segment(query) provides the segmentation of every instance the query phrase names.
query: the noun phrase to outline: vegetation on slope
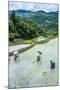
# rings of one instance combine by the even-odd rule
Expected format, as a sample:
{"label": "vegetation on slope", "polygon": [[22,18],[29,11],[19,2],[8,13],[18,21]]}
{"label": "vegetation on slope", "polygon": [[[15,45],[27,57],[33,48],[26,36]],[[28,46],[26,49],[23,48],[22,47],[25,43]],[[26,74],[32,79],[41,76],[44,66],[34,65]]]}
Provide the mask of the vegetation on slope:
{"label": "vegetation on slope", "polygon": [[48,36],[53,37],[58,35],[58,13],[57,12],[53,12],[47,13],[43,11],[39,11],[33,12],[22,10],[24,11],[21,10],[19,11],[11,11],[9,14],[9,42],[14,43],[12,42],[17,43],[15,42],[20,43],[32,43],[33,39],[39,36],[44,36],[44,37]]}
{"label": "vegetation on slope", "polygon": [[12,12],[9,18],[9,41],[14,41],[14,39],[20,38],[28,40],[32,39],[38,36],[39,35],[45,35],[42,33],[44,33],[42,29],[41,30],[39,26],[38,28],[38,25],[34,22],[31,20],[24,19],[19,16],[16,15],[15,11],[12,11]]}

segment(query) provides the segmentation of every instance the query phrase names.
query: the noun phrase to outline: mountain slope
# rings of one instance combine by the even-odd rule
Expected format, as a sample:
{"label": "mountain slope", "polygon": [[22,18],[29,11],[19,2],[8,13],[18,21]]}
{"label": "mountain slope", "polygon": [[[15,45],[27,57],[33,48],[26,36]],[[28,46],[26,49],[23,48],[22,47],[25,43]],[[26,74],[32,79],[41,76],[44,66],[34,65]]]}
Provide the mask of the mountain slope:
{"label": "mountain slope", "polygon": [[[39,25],[39,27],[48,33],[49,32],[52,30],[54,30],[57,32],[58,28],[58,12],[49,12],[47,13],[43,11],[38,11],[34,12],[30,11],[26,11],[24,10],[25,13],[21,14],[22,11],[19,11],[19,14],[16,10],[16,14],[21,16],[22,17],[26,19],[28,19],[32,20]],[[54,32],[55,31],[53,31],[53,32]]]}
{"label": "mountain slope", "polygon": [[38,36],[39,35],[45,35],[42,33],[44,33],[42,29],[40,29],[40,27],[33,21],[28,19],[27,21],[27,19],[23,19],[22,17],[16,15],[15,11],[12,11],[12,12],[9,18],[9,40],[12,41],[17,38],[30,39],[32,39]]}
{"label": "mountain slope", "polygon": [[51,35],[49,36],[53,35],[52,36],[54,35],[57,36],[58,34],[58,12],[51,12],[47,13],[43,11],[37,11],[35,12],[23,10],[17,10],[15,11],[9,11],[9,40],[11,41],[17,38],[30,39],[34,38],[38,36],[46,36]]}

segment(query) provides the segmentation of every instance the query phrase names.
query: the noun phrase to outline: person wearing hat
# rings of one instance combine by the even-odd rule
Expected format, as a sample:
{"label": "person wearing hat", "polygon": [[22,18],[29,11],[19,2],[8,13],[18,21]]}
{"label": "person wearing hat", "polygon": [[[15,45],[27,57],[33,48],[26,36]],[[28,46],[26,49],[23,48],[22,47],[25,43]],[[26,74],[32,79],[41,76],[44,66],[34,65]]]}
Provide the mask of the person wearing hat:
{"label": "person wearing hat", "polygon": [[40,61],[40,56],[42,53],[43,52],[37,51],[37,61]]}
{"label": "person wearing hat", "polygon": [[18,55],[18,51],[14,51],[14,53],[13,53],[15,61],[17,60]]}

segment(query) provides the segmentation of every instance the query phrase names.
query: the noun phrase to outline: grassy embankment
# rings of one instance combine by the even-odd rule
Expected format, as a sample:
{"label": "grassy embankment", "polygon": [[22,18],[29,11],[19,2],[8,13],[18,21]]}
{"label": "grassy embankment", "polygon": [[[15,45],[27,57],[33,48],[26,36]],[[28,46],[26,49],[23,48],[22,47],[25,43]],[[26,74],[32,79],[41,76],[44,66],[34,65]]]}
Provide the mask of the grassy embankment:
{"label": "grassy embankment", "polygon": [[15,40],[11,42],[9,40],[9,46],[17,45],[22,44],[32,44],[32,43],[37,41],[37,36],[36,38],[28,40],[20,39],[15,39]]}

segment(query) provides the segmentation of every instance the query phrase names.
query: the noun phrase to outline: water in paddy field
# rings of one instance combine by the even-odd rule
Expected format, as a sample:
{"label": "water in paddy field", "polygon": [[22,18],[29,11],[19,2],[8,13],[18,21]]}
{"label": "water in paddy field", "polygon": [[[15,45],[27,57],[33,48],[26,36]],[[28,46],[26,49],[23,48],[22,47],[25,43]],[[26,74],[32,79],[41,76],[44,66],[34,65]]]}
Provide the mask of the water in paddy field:
{"label": "water in paddy field", "polygon": [[[9,88],[15,88],[26,87],[41,86],[45,86],[58,85],[58,50],[57,52],[58,48],[58,38],[56,38],[51,40],[47,43],[43,44],[38,44],[36,45],[32,48],[18,55],[20,56],[17,58],[17,61],[14,61],[14,57],[11,57],[11,61],[9,63]],[[50,67],[50,61],[51,59],[55,62],[56,66],[54,70],[51,70]],[[37,57],[37,52],[38,50],[42,52],[41,59],[40,61],[36,61]]]}
{"label": "water in paddy field", "polygon": [[9,46],[9,52],[14,52],[12,51],[18,50],[22,48],[24,48],[30,46],[30,44],[25,45],[27,44],[21,44],[19,45]]}

